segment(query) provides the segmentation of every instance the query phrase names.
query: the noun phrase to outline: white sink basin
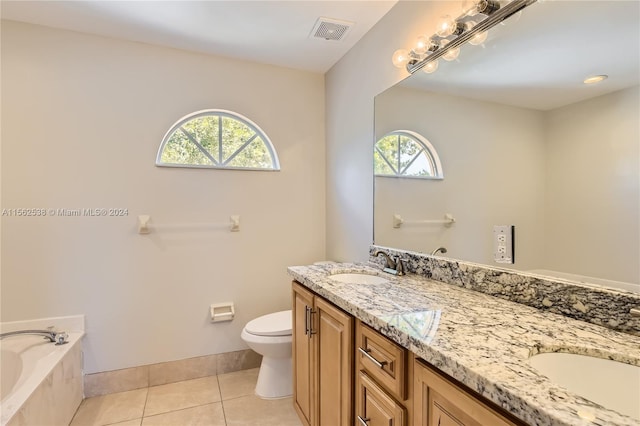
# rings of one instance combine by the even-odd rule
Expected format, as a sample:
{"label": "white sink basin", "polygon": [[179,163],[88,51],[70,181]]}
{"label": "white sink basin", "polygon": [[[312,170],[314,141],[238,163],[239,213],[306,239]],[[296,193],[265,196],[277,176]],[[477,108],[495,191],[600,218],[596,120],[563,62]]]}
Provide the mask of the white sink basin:
{"label": "white sink basin", "polygon": [[328,277],[332,280],[343,283],[360,284],[378,284],[389,283],[386,279],[375,275],[371,275],[363,273],[342,273],[338,274],[331,275]]}
{"label": "white sink basin", "polygon": [[640,366],[635,366],[611,360],[567,353],[542,353],[532,357],[528,360],[534,368],[554,382],[572,392],[600,405],[640,421]]}

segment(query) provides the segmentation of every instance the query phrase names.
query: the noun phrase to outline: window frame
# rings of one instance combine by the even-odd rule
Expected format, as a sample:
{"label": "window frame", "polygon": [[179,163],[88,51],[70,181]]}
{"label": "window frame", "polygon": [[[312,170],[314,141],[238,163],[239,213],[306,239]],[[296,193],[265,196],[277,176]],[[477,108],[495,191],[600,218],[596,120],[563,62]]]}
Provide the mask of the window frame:
{"label": "window frame", "polygon": [[[389,136],[396,135],[399,137],[404,136],[409,138],[419,145],[423,150],[429,162],[432,166],[435,174],[431,176],[422,175],[422,176],[398,174],[381,174],[375,173],[375,160],[374,163],[374,177],[411,179],[434,180],[444,180],[444,175],[440,158],[432,144],[423,136],[415,131],[407,130],[395,130],[385,134],[376,140],[373,151],[374,155],[377,149],[377,145],[379,141]],[[396,168],[388,163],[388,159],[379,151],[378,153],[387,164],[393,169]]]}
{"label": "window frame", "polygon": [[[274,146],[270,139],[267,135],[258,125],[248,118],[238,113],[232,111],[219,109],[207,109],[191,113],[181,118],[175,123],[170,128],[165,134],[163,138],[157,153],[155,165],[159,167],[188,168],[223,170],[258,171],[280,171],[280,164],[278,156]],[[177,131],[186,123],[204,116],[227,117],[240,122],[250,128],[257,136],[261,138],[267,149],[271,157],[273,167],[269,168],[253,167],[232,167],[224,165],[190,164],[166,163],[162,161],[162,155],[164,150],[172,135]],[[231,157],[234,157],[252,142],[248,142],[245,146],[233,153]],[[219,145],[223,143],[223,141],[218,140]],[[251,141],[255,138],[254,136]]]}

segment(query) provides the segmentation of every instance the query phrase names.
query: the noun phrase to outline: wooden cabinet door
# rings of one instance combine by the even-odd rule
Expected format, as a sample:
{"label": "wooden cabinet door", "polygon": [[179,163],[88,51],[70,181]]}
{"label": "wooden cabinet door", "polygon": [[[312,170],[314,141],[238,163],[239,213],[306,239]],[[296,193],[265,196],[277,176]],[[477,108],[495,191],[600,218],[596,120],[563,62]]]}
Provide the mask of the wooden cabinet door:
{"label": "wooden cabinet door", "polygon": [[316,385],[318,408],[317,425],[322,426],[347,426],[352,424],[353,412],[352,408],[353,404],[352,388],[354,375],[353,364],[353,338],[354,322],[353,317],[345,313],[320,297],[316,297],[315,309],[312,315],[312,340],[315,345],[314,349],[317,367]]}
{"label": "wooden cabinet door", "polygon": [[465,426],[456,419],[456,418],[451,416],[449,413],[443,410],[437,405],[433,405],[431,408],[431,424],[435,426]]}
{"label": "wooden cabinet door", "polygon": [[404,426],[406,421],[406,413],[404,407],[398,403],[379,386],[364,372],[360,370],[358,377],[356,396],[356,418],[354,424],[357,426]]}
{"label": "wooden cabinet door", "polygon": [[514,426],[522,423],[513,422],[492,408],[479,398],[433,369],[416,360],[414,364],[414,426]]}
{"label": "wooden cabinet door", "polygon": [[314,401],[315,395],[313,391],[313,356],[311,336],[309,332],[310,325],[308,311],[313,308],[314,298],[313,294],[300,285],[294,282],[292,286],[292,309],[293,313],[292,336],[292,360],[294,368],[293,375],[293,397],[294,407],[304,426],[312,426],[316,424],[314,418]]}

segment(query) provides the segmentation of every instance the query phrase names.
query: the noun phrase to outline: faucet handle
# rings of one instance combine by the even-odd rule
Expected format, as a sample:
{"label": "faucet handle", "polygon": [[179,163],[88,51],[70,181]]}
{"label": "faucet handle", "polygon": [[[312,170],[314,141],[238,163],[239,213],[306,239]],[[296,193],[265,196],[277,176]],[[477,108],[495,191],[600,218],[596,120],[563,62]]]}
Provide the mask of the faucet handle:
{"label": "faucet handle", "polygon": [[60,332],[56,333],[55,334],[56,345],[62,345],[68,343],[68,333],[63,331],[64,332]]}
{"label": "faucet handle", "polygon": [[399,275],[400,276],[405,274],[405,267],[404,262],[406,261],[399,256],[398,256],[396,260],[396,269],[397,275]]}

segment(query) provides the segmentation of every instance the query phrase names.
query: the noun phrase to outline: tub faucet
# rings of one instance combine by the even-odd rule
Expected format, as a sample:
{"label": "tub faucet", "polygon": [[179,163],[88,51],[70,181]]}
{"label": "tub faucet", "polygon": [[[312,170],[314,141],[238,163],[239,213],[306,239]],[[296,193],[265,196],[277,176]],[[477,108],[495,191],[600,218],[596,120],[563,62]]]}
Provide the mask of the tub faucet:
{"label": "tub faucet", "polygon": [[60,345],[68,343],[68,333],[63,331],[59,332],[51,330],[22,330],[18,331],[7,332],[0,334],[0,339],[4,339],[6,337],[21,335],[39,335],[43,336],[51,342],[56,345]]}
{"label": "tub faucet", "polygon": [[438,255],[436,254],[441,253],[443,254],[447,253],[447,249],[444,247],[438,247],[438,248],[432,251],[431,255]]}
{"label": "tub faucet", "polygon": [[385,252],[381,250],[376,250],[374,253],[374,257],[378,257],[381,253],[382,254],[386,262],[385,266],[384,271],[392,274],[401,276],[405,274],[404,267],[402,259],[398,256],[397,260],[395,262],[390,255]]}

